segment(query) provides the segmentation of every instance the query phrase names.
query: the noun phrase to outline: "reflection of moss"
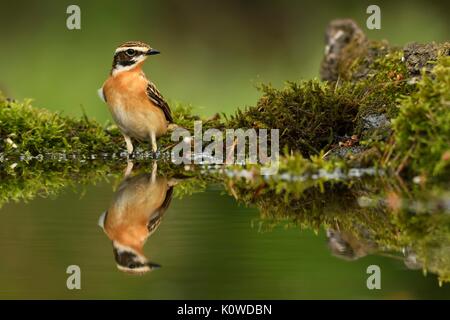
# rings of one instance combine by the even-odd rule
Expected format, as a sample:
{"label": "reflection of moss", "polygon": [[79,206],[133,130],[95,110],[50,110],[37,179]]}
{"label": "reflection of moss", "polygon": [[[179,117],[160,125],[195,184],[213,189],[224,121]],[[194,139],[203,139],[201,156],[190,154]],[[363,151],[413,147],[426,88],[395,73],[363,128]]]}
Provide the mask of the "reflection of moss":
{"label": "reflection of moss", "polygon": [[423,263],[424,271],[428,271],[433,273],[437,273],[441,282],[450,282],[450,218],[448,214],[443,214],[435,213],[432,215],[425,214],[421,215],[412,215],[405,214],[401,216],[398,223],[402,228],[402,235],[403,241],[413,244],[415,252]]}
{"label": "reflection of moss", "polygon": [[45,197],[57,195],[61,190],[79,185],[91,184],[99,182],[105,179],[115,170],[118,172],[118,164],[112,164],[93,162],[87,162],[83,164],[79,163],[72,165],[68,163],[61,164],[51,170],[48,164],[38,163],[33,164],[31,169],[24,166],[19,166],[15,169],[0,167],[0,206],[11,201],[28,201],[38,197]]}
{"label": "reflection of moss", "polygon": [[[0,206],[12,201],[29,201],[39,197],[47,197],[57,195],[66,188],[74,188],[106,181],[117,182],[123,178],[126,165],[126,161],[96,159],[98,160],[56,161],[49,160],[40,162],[34,160],[27,165],[23,164],[14,168],[10,168],[10,162],[5,166],[0,165]],[[175,196],[179,198],[205,189],[207,182],[216,181],[214,175],[201,175],[199,171],[194,168],[186,171],[184,167],[174,165],[165,161],[158,161],[158,172],[169,178],[174,178],[181,181],[175,191]],[[142,172],[151,172],[153,163],[152,161],[147,160],[134,163],[133,175]]]}
{"label": "reflection of moss", "polygon": [[[317,232],[323,228],[327,230],[336,230],[351,240],[350,247],[357,248],[360,254],[394,252],[397,258],[404,259],[407,265],[408,254],[401,258],[405,252],[413,252],[422,268],[436,274],[442,282],[450,282],[450,218],[443,204],[448,200],[448,194],[441,200],[439,188],[426,193],[422,188],[402,193],[404,186],[387,178],[377,179],[366,178],[343,181],[335,181],[314,177],[313,170],[309,167],[309,179],[286,182],[280,181],[279,177],[265,178],[255,175],[241,179],[231,178],[225,184],[228,191],[236,200],[249,206],[254,206],[259,209],[261,218],[260,227],[271,228],[280,225],[311,229]],[[422,198],[425,211],[418,212],[419,207],[415,201]],[[435,207],[430,212],[430,207]]]}

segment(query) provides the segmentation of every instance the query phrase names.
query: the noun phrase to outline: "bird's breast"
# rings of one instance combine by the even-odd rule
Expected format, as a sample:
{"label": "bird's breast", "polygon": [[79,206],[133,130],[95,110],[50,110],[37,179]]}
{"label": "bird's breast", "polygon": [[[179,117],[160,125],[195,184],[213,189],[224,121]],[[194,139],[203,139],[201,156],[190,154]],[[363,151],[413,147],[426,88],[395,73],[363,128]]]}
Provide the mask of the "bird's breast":
{"label": "bird's breast", "polygon": [[104,224],[107,235],[113,240],[120,240],[121,243],[137,243],[146,239],[149,235],[149,231],[147,226],[153,214],[161,205],[165,198],[167,190],[167,180],[159,176],[155,182],[150,182],[148,176],[144,175],[133,178],[130,184],[119,190],[115,196],[111,205],[108,209],[108,213],[106,221]]}
{"label": "bird's breast", "polygon": [[167,123],[163,111],[152,103],[148,97],[146,92],[148,81],[145,77],[134,72],[124,72],[115,76],[111,76],[105,83],[103,87],[103,92],[112,115],[114,119],[121,131],[133,137],[143,140],[148,140],[151,132],[155,132],[158,137],[167,131]]}

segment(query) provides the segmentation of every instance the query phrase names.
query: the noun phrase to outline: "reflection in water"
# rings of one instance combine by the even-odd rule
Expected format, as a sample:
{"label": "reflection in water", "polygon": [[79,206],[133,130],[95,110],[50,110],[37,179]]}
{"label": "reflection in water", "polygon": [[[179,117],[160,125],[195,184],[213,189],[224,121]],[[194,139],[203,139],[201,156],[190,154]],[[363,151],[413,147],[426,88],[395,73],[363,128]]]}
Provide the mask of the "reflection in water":
{"label": "reflection in water", "polygon": [[[63,197],[31,207],[23,204],[4,206],[0,241],[2,252],[13,258],[0,262],[0,280],[6,292],[18,292],[17,297],[46,297],[32,288],[28,279],[42,278],[39,288],[53,281],[46,295],[60,297],[58,277],[53,276],[75,262],[100,280],[82,297],[118,297],[111,288],[125,288],[129,298],[209,298],[213,297],[242,298],[254,297],[255,292],[262,298],[312,298],[311,291],[302,291],[306,283],[315,288],[321,297],[365,297],[368,292],[356,290],[341,292],[342,277],[351,282],[359,281],[369,262],[378,264],[391,275],[389,289],[383,289],[384,298],[402,289],[413,297],[448,297],[450,277],[450,186],[446,185],[424,188],[420,185],[403,185],[388,176],[346,179],[339,181],[312,173],[302,179],[284,179],[298,176],[298,172],[285,171],[274,177],[262,177],[250,170],[222,177],[216,168],[206,167],[172,167],[162,161],[158,162],[160,177],[148,163],[135,161],[135,169],[130,163],[109,207],[100,219],[100,224],[113,246],[113,255],[119,270],[134,274],[145,274],[159,265],[151,262],[155,257],[143,255],[145,242],[158,227],[173,197],[179,198],[183,213],[178,216],[175,207],[169,214],[173,219],[164,218],[164,230],[151,242],[171,240],[171,248],[158,255],[171,270],[153,275],[152,284],[157,290],[148,291],[145,282],[134,282],[118,276],[114,269],[109,245],[101,231],[92,222],[91,212],[99,213],[107,207],[107,203],[98,207],[98,197],[111,198],[111,185],[104,186],[101,192],[88,192],[85,200],[80,202],[78,196]],[[55,194],[75,181],[94,182],[105,176],[114,181],[123,176],[124,162],[117,162],[111,167],[100,162],[89,162],[90,167],[74,176],[36,170],[31,174],[1,177],[0,204],[19,199],[31,199],[40,194],[35,190],[50,189]],[[353,262],[345,263],[328,257],[328,251],[321,259],[314,259],[325,247],[322,230],[326,231],[327,241],[331,254]],[[262,236],[250,228],[259,209],[258,230],[271,230],[281,225],[292,228],[280,228]],[[432,280],[428,285],[421,272],[404,272],[401,262],[409,269],[422,269],[424,274],[432,275]],[[250,208],[239,207],[228,197],[223,197],[223,188],[241,204]],[[438,290],[433,274],[447,287]],[[35,260],[40,268],[22,269]],[[92,259],[92,254],[97,256],[104,250],[101,260]],[[61,215],[61,208],[70,207],[66,215]],[[72,247],[57,245],[61,242],[73,243]],[[316,238],[307,229],[317,232],[321,238]],[[398,263],[387,262],[386,257],[396,259]],[[336,278],[329,270],[339,270]],[[85,239],[78,239],[81,229]],[[181,290],[173,290],[175,282]],[[218,191],[217,182],[224,183]],[[91,241],[95,236],[103,241]]]}
{"label": "reflection in water", "polygon": [[148,237],[154,233],[160,224],[164,215],[171,203],[173,191],[173,181],[161,176],[156,175],[156,164],[152,173],[141,174],[131,177],[127,174],[121,183],[116,193],[108,210],[103,213],[99,220],[99,224],[105,232],[108,238],[112,240],[114,256],[119,270],[133,274],[142,274],[160,267],[158,264],[151,262],[144,256],[143,247]]}
{"label": "reflection in water", "polygon": [[334,256],[347,260],[356,260],[374,252],[376,248],[375,247],[374,243],[363,238],[359,238],[350,232],[340,231],[332,229],[328,229],[326,233],[328,241],[328,246]]}
{"label": "reflection in water", "polygon": [[388,256],[392,258],[401,259],[403,260],[404,264],[408,269],[415,270],[422,269],[423,265],[417,255],[411,247],[407,246],[402,248],[403,258],[396,255],[390,255],[383,252],[383,248],[379,247],[376,242],[371,240],[368,232],[362,233],[362,236],[357,235],[350,231],[330,229],[332,228],[326,230],[327,242],[329,248],[332,254],[337,257],[349,261],[354,261],[371,254],[376,254]]}
{"label": "reflection in water", "polygon": [[230,194],[239,202],[258,208],[260,212],[261,224],[270,229],[279,224],[290,226],[299,226],[303,229],[311,229],[317,232],[322,229],[326,229],[327,243],[332,254],[344,260],[353,261],[369,255],[378,255],[402,261],[406,268],[414,270],[422,269],[424,274],[433,273],[437,275],[440,285],[450,281],[450,217],[448,213],[450,194],[448,184],[443,184],[427,190],[413,185],[407,186],[400,181],[388,177],[337,182],[310,180],[289,183],[275,179],[266,180],[255,175],[251,178],[239,179],[231,177],[226,185]]}

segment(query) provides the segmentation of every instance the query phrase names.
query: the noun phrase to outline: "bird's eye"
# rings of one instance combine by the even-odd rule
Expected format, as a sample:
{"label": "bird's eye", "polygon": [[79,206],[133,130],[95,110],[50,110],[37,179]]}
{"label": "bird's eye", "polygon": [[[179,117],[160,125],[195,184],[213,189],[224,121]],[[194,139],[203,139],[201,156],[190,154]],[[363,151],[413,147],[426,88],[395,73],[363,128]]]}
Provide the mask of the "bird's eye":
{"label": "bird's eye", "polygon": [[126,49],[126,54],[129,56],[134,56],[136,52],[134,49],[128,49],[127,51]]}
{"label": "bird's eye", "polygon": [[131,265],[130,263],[128,267],[131,269],[133,269],[137,267],[137,265],[132,263]]}

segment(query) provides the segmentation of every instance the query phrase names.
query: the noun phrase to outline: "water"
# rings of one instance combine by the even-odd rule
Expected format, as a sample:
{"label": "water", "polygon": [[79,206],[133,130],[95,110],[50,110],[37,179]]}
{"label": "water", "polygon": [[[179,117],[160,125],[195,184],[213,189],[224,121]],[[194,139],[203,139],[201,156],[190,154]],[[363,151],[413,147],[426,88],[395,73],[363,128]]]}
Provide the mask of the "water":
{"label": "water", "polygon": [[[113,178],[97,184],[77,185],[73,188],[66,188],[52,197],[36,198],[28,202],[7,203],[0,210],[2,221],[0,225],[0,249],[2,253],[0,264],[0,298],[101,299],[256,299],[353,298],[383,299],[450,298],[450,285],[446,284],[440,287],[436,276],[431,271],[425,276],[422,270],[410,270],[405,265],[403,256],[398,250],[371,252],[351,261],[334,256],[327,244],[327,226],[320,227],[317,234],[308,228],[301,228],[281,219],[275,223],[259,212],[256,205],[245,206],[236,202],[220,184],[212,183],[204,190],[197,190],[191,195],[180,197],[181,181],[164,177],[161,173],[152,180],[151,173],[139,174],[123,183]],[[140,275],[131,274],[117,269],[111,238],[129,243],[131,238],[146,238],[147,228],[139,229],[139,215],[151,217],[154,230],[143,247],[143,256],[162,267]],[[369,265],[377,265],[382,269],[381,290],[368,290],[366,284],[368,276],[366,270]],[[69,265],[78,265],[81,269],[81,290],[68,290],[66,284],[68,276],[66,270]],[[108,209],[107,221],[122,221],[122,234],[112,236],[112,229],[106,232],[98,225],[99,217]],[[166,199],[167,211],[154,210],[159,207],[172,183],[175,197]],[[133,231],[138,235],[130,236]]]}

